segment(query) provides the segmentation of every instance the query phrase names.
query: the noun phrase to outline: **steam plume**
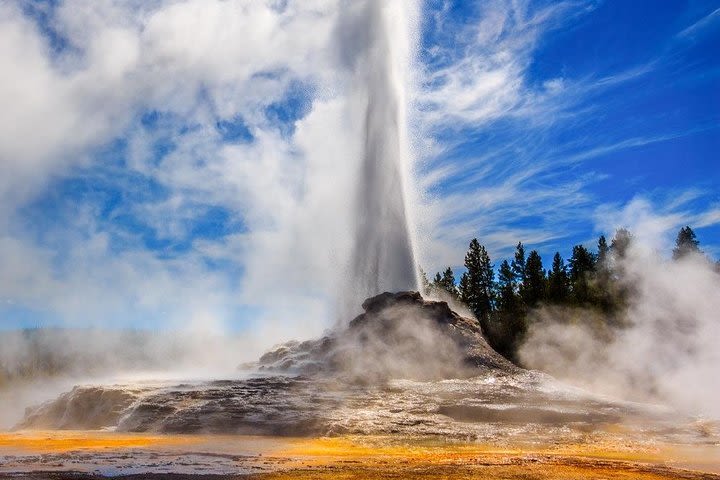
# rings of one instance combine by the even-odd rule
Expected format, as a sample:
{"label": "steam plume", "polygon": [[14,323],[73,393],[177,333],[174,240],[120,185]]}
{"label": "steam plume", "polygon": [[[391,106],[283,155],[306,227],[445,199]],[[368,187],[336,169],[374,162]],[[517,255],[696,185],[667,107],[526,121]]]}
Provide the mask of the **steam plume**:
{"label": "steam plume", "polygon": [[687,413],[720,416],[720,389],[714,379],[720,362],[717,340],[720,336],[720,295],[720,277],[709,262],[700,255],[693,255],[678,261],[663,261],[654,251],[634,243],[625,259],[619,260],[620,281],[633,288],[629,307],[620,320],[626,327],[615,331],[604,329],[607,319],[595,313],[576,310],[540,309],[532,322],[528,337],[519,354],[526,365],[549,372],[558,377],[600,392],[626,398],[667,403]]}
{"label": "steam plume", "polygon": [[409,226],[405,188],[405,172],[408,156],[406,137],[405,98],[405,74],[407,70],[408,52],[408,21],[412,14],[412,2],[387,2],[380,0],[369,0],[359,15],[361,31],[353,38],[345,38],[346,43],[356,43],[355,50],[350,56],[356,84],[366,89],[361,163],[358,175],[354,224],[355,234],[351,252],[349,297],[346,305],[356,306],[360,300],[385,290],[392,291],[414,289],[417,284],[413,246]]}

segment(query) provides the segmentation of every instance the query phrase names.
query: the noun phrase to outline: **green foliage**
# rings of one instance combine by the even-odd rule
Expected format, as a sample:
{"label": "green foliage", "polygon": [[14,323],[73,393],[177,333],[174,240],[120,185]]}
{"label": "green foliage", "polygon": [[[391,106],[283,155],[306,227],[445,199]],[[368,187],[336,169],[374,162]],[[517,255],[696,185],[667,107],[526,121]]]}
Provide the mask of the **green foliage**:
{"label": "green foliage", "polygon": [[454,295],[456,294],[455,276],[451,268],[449,267],[443,272],[442,284],[446,291]]}
{"label": "green foliage", "polygon": [[591,303],[590,275],[595,271],[596,261],[596,257],[587,248],[582,245],[577,245],[573,247],[572,255],[569,261],[572,298],[576,304],[581,305]]}
{"label": "green foliage", "polygon": [[477,239],[473,239],[470,243],[468,251],[466,255],[464,264],[467,270],[461,281],[460,297],[468,306],[473,313],[482,323],[487,321],[493,306],[494,291],[495,287],[494,282],[494,269],[487,251],[484,246],[480,245]]}
{"label": "green foliage", "polygon": [[673,259],[677,260],[685,257],[691,254],[700,254],[699,243],[693,230],[688,226],[685,227],[681,228],[677,236],[676,245],[673,251]]}
{"label": "green foliage", "polygon": [[526,260],[525,255],[525,250],[523,245],[520,241],[516,247],[514,258],[511,265],[515,276],[516,281],[521,284],[525,281]]}
{"label": "green foliage", "polygon": [[[545,272],[540,254],[535,249],[526,255],[524,246],[520,241],[516,246],[512,261],[504,260],[499,265],[496,281],[492,262],[485,247],[475,239],[470,242],[464,263],[466,270],[456,288],[454,274],[451,268],[437,274],[430,288],[440,288],[458,296],[470,309],[477,318],[490,345],[507,358],[517,363],[517,352],[527,333],[529,312],[544,305],[581,307],[583,311],[592,310],[604,314],[593,317],[607,319],[605,327],[622,328],[622,316],[617,314],[625,309],[633,293],[633,285],[621,281],[622,261],[632,254],[633,235],[626,229],[620,228],[615,233],[609,246],[605,236],[599,236],[596,253],[581,245],[574,245],[571,256],[566,264],[559,252],[555,253],[550,270]],[[673,257],[678,258],[700,252],[698,240],[690,227],[684,227],[679,231]],[[716,267],[720,275],[720,261]],[[577,318],[583,322],[584,315]]]}
{"label": "green foliage", "polygon": [[604,264],[607,262],[610,251],[610,249],[607,243],[605,236],[601,235],[598,240],[598,247],[597,262],[599,265]]}
{"label": "green foliage", "polygon": [[534,308],[545,299],[546,287],[547,281],[541,258],[536,250],[532,250],[527,258],[525,270],[525,279],[520,288],[520,292],[524,302],[527,307]]}
{"label": "green foliage", "polygon": [[510,311],[519,311],[521,306],[521,301],[516,292],[518,288],[513,270],[507,260],[504,260],[501,264],[498,272],[497,291],[497,307],[499,310]]}
{"label": "green foliage", "polygon": [[453,296],[457,296],[458,292],[456,286],[454,273],[450,267],[449,267],[443,272],[442,276],[439,272],[435,275],[433,283],[429,288],[439,290],[449,293]]}
{"label": "green foliage", "polygon": [[504,260],[501,264],[498,271],[496,310],[493,312],[492,319],[487,328],[486,335],[491,346],[497,351],[512,361],[516,361],[516,351],[526,332],[527,328],[523,303],[518,293],[519,287],[516,280],[516,275],[508,261]]}
{"label": "green foliage", "polygon": [[570,288],[570,281],[565,263],[559,252],[556,252],[553,258],[552,267],[548,275],[548,288],[547,297],[548,303],[555,304],[562,304],[567,303],[571,293]]}
{"label": "green foliage", "polygon": [[[601,236],[598,241],[598,251],[594,274],[591,279],[591,303],[600,310],[607,314],[613,313],[621,303],[619,300],[620,287],[616,285],[612,268],[611,255],[613,251],[612,247],[608,247],[605,237]],[[622,233],[623,239],[623,256],[629,245],[629,237],[627,233]]]}

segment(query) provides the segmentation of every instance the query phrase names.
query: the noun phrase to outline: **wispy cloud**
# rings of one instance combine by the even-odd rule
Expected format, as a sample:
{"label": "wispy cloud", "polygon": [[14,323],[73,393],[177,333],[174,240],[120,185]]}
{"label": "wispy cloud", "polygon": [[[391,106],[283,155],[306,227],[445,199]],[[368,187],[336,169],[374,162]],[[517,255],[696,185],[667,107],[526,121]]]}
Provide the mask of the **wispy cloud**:
{"label": "wispy cloud", "polygon": [[[125,317],[132,325],[152,317],[151,325],[183,325],[199,307],[209,309],[219,322],[243,321],[241,310],[246,305],[267,306],[278,290],[299,307],[297,325],[307,334],[321,330],[327,315],[317,293],[329,291],[333,280],[318,273],[332,271],[332,248],[344,251],[344,223],[332,219],[345,204],[329,199],[336,188],[348,190],[353,170],[338,160],[352,153],[347,122],[347,92],[343,91],[343,71],[334,48],[339,3],[319,1],[262,2],[176,1],[91,3],[71,0],[35,13],[22,8],[23,1],[0,4],[0,31],[3,77],[0,81],[0,97],[6,113],[0,121],[0,194],[1,256],[6,267],[0,279],[0,299],[49,313],[59,321],[102,322],[104,318]],[[227,138],[227,124],[237,124],[247,138]],[[319,279],[317,288],[303,289],[308,276]],[[310,108],[298,107],[298,102],[317,103]]]}
{"label": "wispy cloud", "polygon": [[[543,250],[568,247],[567,242],[590,238],[596,231],[590,220],[598,203],[597,185],[612,180],[596,159],[708,132],[718,127],[716,122],[706,121],[679,128],[659,120],[668,112],[621,120],[627,124],[608,124],[607,117],[624,108],[628,98],[640,98],[658,88],[647,84],[667,63],[669,54],[661,45],[633,64],[624,63],[611,69],[582,70],[573,76],[564,74],[542,77],[531,69],[546,38],[563,29],[567,30],[598,7],[596,2],[570,2],[538,7],[534,2],[510,2],[494,1],[474,10],[472,19],[448,40],[440,36],[428,50],[428,70],[419,105],[425,136],[435,136],[442,147],[425,155],[416,173],[422,185],[429,190],[419,202],[421,236],[427,269],[432,270],[461,264],[468,239],[478,236],[497,257],[507,256],[514,244],[521,240]],[[710,211],[704,213],[696,208],[673,212],[672,219],[704,224],[703,218],[714,218]],[[654,115],[662,128],[644,127],[655,121]],[[633,87],[633,97],[622,93]]]}
{"label": "wispy cloud", "polygon": [[720,225],[720,207],[716,204],[711,204],[703,208],[698,209],[692,204],[696,200],[707,197],[709,193],[696,190],[676,191],[667,192],[663,195],[639,195],[625,203],[611,203],[598,206],[594,215],[597,231],[612,232],[619,228],[628,228],[633,234],[644,246],[655,249],[666,256],[671,252],[678,230],[685,225],[691,225],[698,229],[716,225]]}
{"label": "wispy cloud", "polygon": [[679,38],[683,38],[693,37],[720,20],[720,8],[717,8],[697,21],[681,31],[675,36]]}
{"label": "wispy cloud", "polygon": [[[100,2],[68,0],[30,8],[25,1],[0,2],[0,101],[3,105],[0,133],[0,300],[52,313],[64,319],[155,318],[156,323],[179,324],[191,317],[233,321],[246,306],[278,308],[265,310],[268,326],[291,323],[306,335],[321,331],[348,252],[355,161],[360,151],[356,113],[365,100],[338,48],[338,35],[354,35],[338,26],[341,14],[352,24],[352,2],[313,0],[230,2],[211,0]],[[635,92],[656,91],[662,83],[649,81],[663,64],[662,51],[608,68],[570,73],[561,67],[541,76],[535,70],[538,54],[552,34],[569,30],[600,7],[597,1],[536,2],[527,0],[429,3],[409,112],[416,154],[414,203],[424,265],[429,269],[461,263],[468,240],[477,235],[498,259],[519,240],[550,250],[592,235],[599,202],[608,215],[628,209],[622,201],[609,202],[596,198],[596,185],[613,179],[592,160],[706,131],[717,124],[665,125],[669,113],[658,111],[663,128],[642,129],[648,118],[606,118],[630,97],[617,94],[629,85],[642,85]],[[706,226],[717,224],[718,208],[705,194],[660,208],[663,227],[682,220]],[[717,9],[679,34],[689,39],[717,21]]]}
{"label": "wispy cloud", "polygon": [[[431,46],[427,52],[429,68],[425,72],[419,106],[424,121],[432,125],[461,127],[468,124],[476,126],[523,110],[528,111],[547,96],[557,93],[562,85],[562,79],[553,79],[537,87],[529,85],[525,74],[532,60],[532,53],[542,35],[569,18],[575,18],[581,11],[590,7],[592,2],[571,3],[563,2],[536,8],[529,2],[514,2],[498,0],[477,5],[474,20],[469,25],[445,29],[443,14],[436,18],[434,26],[442,31],[450,30],[447,34],[452,40]],[[440,38],[440,43],[448,39]]]}

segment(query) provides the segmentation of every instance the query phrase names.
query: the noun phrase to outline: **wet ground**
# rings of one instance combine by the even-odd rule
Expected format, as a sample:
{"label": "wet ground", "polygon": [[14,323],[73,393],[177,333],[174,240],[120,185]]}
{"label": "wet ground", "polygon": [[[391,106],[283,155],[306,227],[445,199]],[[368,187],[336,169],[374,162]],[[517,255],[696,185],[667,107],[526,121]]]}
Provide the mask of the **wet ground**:
{"label": "wet ground", "polygon": [[[16,426],[20,429],[75,430],[110,429],[123,432],[198,433],[293,436],[317,436],[357,434],[370,435],[441,436],[446,438],[494,441],[504,438],[535,436],[540,441],[557,437],[578,436],[612,425],[622,425],[628,432],[636,428],[641,435],[661,435],[667,440],[702,440],[697,431],[686,427],[691,418],[682,418],[665,408],[604,398],[562,384],[543,374],[527,371],[511,374],[493,370],[472,378],[423,382],[406,380],[392,380],[379,385],[359,385],[321,377],[249,375],[236,379],[186,382],[149,382],[109,385],[81,385],[51,401],[28,409],[23,420]],[[718,433],[711,429],[703,432],[706,436]]]}
{"label": "wet ground", "polygon": [[35,478],[69,475],[89,476],[168,475],[252,476],[262,478],[720,478],[720,444],[720,429],[717,423],[684,416],[663,407],[625,402],[593,395],[536,372],[524,371],[512,373],[490,370],[470,379],[427,381],[394,380],[378,385],[361,385],[320,377],[249,374],[226,380],[182,382],[161,381],[78,386],[54,400],[30,409],[15,431],[0,435],[0,473]]}
{"label": "wet ground", "polygon": [[398,437],[367,437],[305,438],[196,435],[192,436],[124,434],[105,432],[17,432],[0,436],[0,478],[28,478],[88,479],[103,476],[142,478],[239,478],[472,478],[542,479],[547,478],[716,479],[720,476],[708,472],[719,471],[717,447],[684,448],[677,445],[661,445],[617,444],[601,441],[591,444],[536,445],[519,443],[501,446],[472,442],[445,441]]}
{"label": "wet ground", "polygon": [[540,443],[552,443],[562,439],[567,442],[583,442],[597,433],[605,436],[621,430],[623,438],[635,440],[652,438],[663,442],[697,444],[717,442],[720,434],[716,424],[681,415],[661,406],[625,402],[595,395],[561,383],[544,374],[531,371],[508,373],[496,370],[488,370],[473,378],[430,381],[393,380],[377,385],[361,385],[344,382],[336,378],[250,374],[234,379],[186,382],[146,382],[110,385],[81,385],[51,401],[28,409],[17,429],[72,430],[111,430],[121,432],[145,432],[183,434],[220,434],[288,436],[393,435],[479,441],[493,443],[531,438]]}
{"label": "wet ground", "polygon": [[38,398],[51,400],[29,407],[20,394],[0,397],[13,416],[27,406],[23,418],[14,418],[15,431],[0,435],[0,478],[29,478],[86,479],[103,477],[152,478],[377,478],[610,479],[720,478],[720,427],[717,422],[687,416],[661,406],[635,403],[595,395],[561,383],[539,372],[522,370],[503,359],[487,345],[477,321],[457,315],[445,302],[426,301],[416,292],[384,293],[363,302],[363,312],[343,329],[317,340],[284,344],[265,354],[245,372],[234,371],[223,378],[188,380],[189,371],[183,371],[181,380],[119,380],[77,385],[54,398],[51,386],[41,382],[32,385]]}

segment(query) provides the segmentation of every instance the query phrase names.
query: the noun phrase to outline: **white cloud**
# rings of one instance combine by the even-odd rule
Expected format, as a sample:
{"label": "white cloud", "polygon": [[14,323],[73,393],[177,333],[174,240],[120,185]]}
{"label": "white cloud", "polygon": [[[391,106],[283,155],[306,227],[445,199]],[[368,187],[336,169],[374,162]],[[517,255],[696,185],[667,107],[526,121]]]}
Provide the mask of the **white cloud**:
{"label": "white cloud", "polygon": [[[565,68],[550,69],[548,79],[532,69],[540,46],[553,31],[570,28],[580,16],[591,14],[598,1],[542,3],[495,0],[473,7],[462,25],[446,26],[448,12],[443,10],[431,20],[439,44],[427,46],[430,63],[421,89],[417,92],[420,122],[418,150],[423,155],[415,175],[423,191],[417,202],[423,267],[433,271],[449,265],[460,266],[470,238],[476,237],[490,249],[492,257],[506,256],[519,240],[533,248],[548,249],[566,248],[565,239],[588,235],[598,200],[593,186],[610,179],[599,159],[621,152],[693,135],[714,127],[708,126],[662,131],[644,129],[647,119],[639,115],[637,124],[614,128],[603,123],[623,95],[614,95],[615,90],[638,82],[667,62],[666,53],[649,52],[646,60],[615,71],[582,71],[574,76],[565,73]],[[654,228],[661,231],[667,223],[689,222],[699,227],[714,221],[715,211],[698,212],[696,206],[675,211],[670,209]],[[619,222],[612,208],[601,210]],[[614,225],[605,225],[599,232],[612,232]],[[597,162],[591,171],[589,161]],[[653,230],[648,224],[642,230]]]}
{"label": "white cloud", "polygon": [[451,124],[457,128],[467,125],[477,127],[504,116],[528,112],[562,91],[563,79],[557,78],[545,83],[543,91],[528,85],[526,75],[532,60],[532,55],[541,36],[557,26],[558,22],[575,16],[584,4],[558,3],[538,9],[524,1],[494,0],[477,5],[477,21],[454,33],[455,40],[446,48],[434,48],[430,52],[435,59],[442,59],[443,67],[427,72],[424,82],[426,86],[419,101],[426,122],[435,125],[447,126]]}
{"label": "white cloud", "polygon": [[[628,255],[619,261],[618,281],[631,292],[627,311],[617,313],[619,318],[611,319],[592,311],[545,308],[535,312],[528,337],[520,351],[521,359],[533,368],[540,368],[558,377],[598,392],[622,398],[670,405],[683,413],[718,416],[718,386],[706,380],[713,375],[720,360],[716,343],[720,330],[718,319],[720,278],[712,264],[700,256],[689,256],[679,261],[670,261],[658,257],[657,252],[639,242],[633,242]],[[644,239],[657,235],[657,225],[665,224],[665,220],[651,221],[646,214],[634,233]],[[602,328],[619,321],[624,326],[608,335]],[[641,229],[645,226],[651,227],[647,233]]]}
{"label": "white cloud", "polygon": [[198,95],[204,93],[210,101],[214,114],[227,119],[241,113],[250,121],[262,125],[261,107],[282,96],[289,79],[320,76],[330,69],[327,49],[334,22],[332,4],[292,2],[282,13],[271,8],[271,3],[211,1],[155,2],[142,8],[133,3],[72,0],[61,4],[51,24],[70,46],[69,53],[56,57],[51,51],[48,41],[16,5],[4,3],[0,9],[0,28],[3,77],[0,81],[0,98],[5,110],[0,128],[0,157],[15,181],[0,183],[0,195],[11,195],[4,202],[12,201],[16,192],[40,183],[46,177],[82,157],[82,151],[122,134],[135,114],[142,109],[156,109],[178,113],[186,118],[197,113]]}
{"label": "white cloud", "polygon": [[[285,329],[306,336],[319,332],[330,318],[334,290],[338,289],[350,248],[354,179],[360,146],[358,137],[364,94],[351,91],[353,73],[338,53],[339,15],[354,15],[337,1],[202,1],[102,2],[67,0],[54,9],[48,8],[49,25],[67,46],[55,52],[40,29],[16,4],[3,5],[0,30],[7,75],[0,82],[0,98],[13,109],[15,120],[0,126],[0,160],[14,181],[0,182],[0,192],[5,210],[0,218],[8,227],[2,256],[15,260],[0,282],[0,297],[83,322],[128,312],[127,306],[162,316],[170,323],[222,317],[244,303],[269,308],[265,319],[276,326],[291,311],[302,330]],[[99,205],[68,202],[59,207],[59,221],[31,225],[18,213],[57,179],[78,177],[97,178],[121,189],[125,197],[105,219]],[[173,244],[188,240],[192,224],[210,205],[224,208],[242,231],[218,239],[192,239],[192,249],[179,255],[146,247],[143,234],[123,224],[128,217],[150,230],[155,239]],[[281,132],[264,110],[298,84],[309,87],[310,111],[296,123],[293,135]],[[127,142],[128,152],[123,165],[103,165],[93,149],[119,136]],[[225,142],[215,126],[219,119],[242,121],[254,138],[251,142]],[[152,109],[161,113],[155,130],[141,126],[138,115]],[[397,21],[412,21],[410,3],[392,6]],[[162,193],[154,195],[133,183],[132,175],[160,186]],[[173,146],[159,159],[152,145],[166,136]],[[205,259],[225,266],[223,270],[206,266]]]}
{"label": "white cloud", "polygon": [[[321,128],[335,131],[336,144],[316,149],[314,140],[302,141],[304,135],[325,136],[308,126],[299,126],[298,140],[282,137],[264,115],[265,106],[282,99],[292,80],[313,83],[330,106],[339,92],[333,42],[337,2],[291,2],[279,9],[274,2],[241,1],[100,2],[68,0],[49,12],[48,28],[54,29],[68,47],[60,52],[53,51],[48,40],[16,4],[0,5],[0,33],[3,77],[0,81],[0,95],[6,114],[0,124],[0,161],[5,174],[0,181],[1,221],[8,226],[2,249],[4,268],[0,297],[76,320],[127,311],[128,304],[157,314],[176,305],[178,311],[167,317],[193,317],[194,304],[225,312],[242,299],[223,273],[205,266],[200,254],[207,251],[231,265],[248,270],[245,300],[262,303],[278,285],[266,285],[253,279],[263,271],[270,272],[268,283],[281,279],[297,283],[302,273],[315,274],[326,245],[292,245],[298,234],[306,244],[309,226],[297,226],[320,206],[306,206],[305,181],[310,178],[313,192],[334,208],[340,208],[322,193],[322,186],[341,187],[329,176],[311,179],[332,154],[336,172],[343,169],[344,139],[335,127],[339,116],[333,112]],[[135,186],[127,184],[127,200],[115,208],[115,217],[130,215],[151,227],[159,239],[181,239],[189,234],[187,224],[208,204],[226,208],[248,228],[239,245],[230,238],[218,242],[198,241],[198,247],[177,259],[149,250],[118,222],[100,220],[97,211],[82,212],[84,205],[66,205],[60,214],[72,220],[59,226],[26,224],[17,210],[41,193],[52,179],[75,175],[78,167],[99,171],[106,179],[114,175],[94,158],[91,150],[118,136],[129,139],[128,167],[137,174],[157,181],[167,192],[167,198],[144,200]],[[151,153],[155,135],[136,124],[139,112],[156,109],[173,120],[162,126],[176,147],[161,160]],[[256,139],[250,144],[227,145],[214,128],[216,120],[242,118]],[[287,277],[281,272],[276,251],[284,254],[300,266]],[[130,239],[130,250],[115,251],[109,237]],[[44,242],[34,243],[32,229],[43,231]],[[329,243],[339,234],[335,230],[326,237]],[[327,229],[336,228],[326,214]],[[91,218],[85,223],[78,220],[86,213]],[[293,248],[314,253],[297,255]],[[182,125],[196,125],[183,133]]]}
{"label": "white cloud", "polygon": [[594,217],[597,231],[612,233],[619,228],[628,228],[637,239],[640,244],[647,248],[662,252],[663,256],[668,256],[672,250],[679,229],[687,225],[697,229],[720,224],[720,209],[715,205],[710,204],[706,209],[693,208],[691,201],[707,198],[708,192],[695,190],[669,192],[665,198],[654,198],[646,196],[637,196],[624,204],[609,204],[597,206]]}
{"label": "white cloud", "polygon": [[[243,302],[266,306],[276,303],[280,291],[286,303],[267,315],[279,321],[297,303],[296,315],[309,318],[308,336],[321,328],[349,252],[356,161],[360,150],[358,114],[365,98],[353,90],[353,73],[338,49],[338,37],[358,32],[344,31],[340,21],[352,24],[354,11],[347,2],[317,0],[265,1],[174,0],[126,1],[65,0],[54,9],[48,7],[49,25],[68,46],[56,52],[33,20],[22,13],[21,2],[0,3],[0,97],[4,110],[0,123],[0,226],[4,227],[2,259],[8,266],[0,284],[0,296],[74,317],[121,310],[127,302],[155,311],[175,304],[178,317],[215,318]],[[559,3],[537,10],[525,2],[495,0],[478,5],[475,23],[464,28],[444,24],[447,9],[436,13],[436,30],[457,40],[458,48],[429,47],[429,63],[409,100],[414,148],[422,158],[415,173],[419,191],[412,191],[423,255],[430,268],[460,262],[468,240],[478,234],[498,255],[521,239],[541,245],[568,233],[567,215],[592,215],[584,188],[596,178],[586,177],[558,183],[557,163],[574,158],[579,162],[610,149],[644,144],[640,137],[551,152],[543,151],[543,129],[571,111],[589,88],[602,89],[645,74],[650,66],[593,81],[556,76],[535,87],[528,80],[528,68],[541,37],[591,8],[593,2]],[[88,170],[121,188],[127,196],[104,221],[93,205],[64,205],[59,225],[28,225],[21,209],[59,179],[77,175]],[[148,227],[159,240],[185,240],[193,223],[210,206],[224,207],[241,230],[217,239],[192,239],[192,248],[180,258],[146,248],[139,236],[116,219],[130,217]],[[281,133],[265,114],[265,107],[284,98],[292,84],[308,85],[309,112],[295,124],[294,134]],[[474,158],[452,159],[453,149],[467,131],[490,127],[499,128],[502,142],[490,143]],[[119,136],[128,142],[125,165],[103,165],[93,149]],[[243,122],[255,140],[251,142],[225,142],[215,126],[221,119]],[[161,185],[164,195],[153,196],[117,173],[117,168]],[[163,115],[156,130],[143,128],[137,116],[152,109]],[[539,228],[520,228],[510,220],[524,216],[543,217]],[[243,274],[239,288],[226,272],[206,266],[207,259]],[[174,146],[163,158],[157,158],[152,145],[167,136]],[[499,123],[510,118],[524,125],[520,130],[502,131]],[[395,16],[412,12],[412,2],[395,3]],[[707,212],[697,222],[714,223],[718,212]],[[111,239],[121,237],[127,244],[118,252]],[[443,181],[455,186],[449,192],[436,190]],[[460,132],[459,136],[434,136],[445,130]],[[412,58],[412,37],[402,48]],[[410,35],[417,35],[417,25],[405,25]]]}

